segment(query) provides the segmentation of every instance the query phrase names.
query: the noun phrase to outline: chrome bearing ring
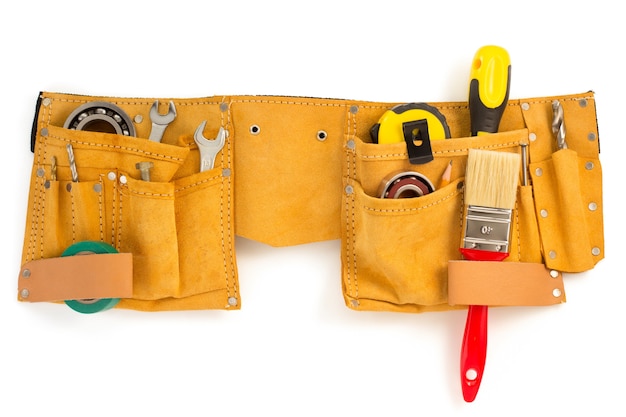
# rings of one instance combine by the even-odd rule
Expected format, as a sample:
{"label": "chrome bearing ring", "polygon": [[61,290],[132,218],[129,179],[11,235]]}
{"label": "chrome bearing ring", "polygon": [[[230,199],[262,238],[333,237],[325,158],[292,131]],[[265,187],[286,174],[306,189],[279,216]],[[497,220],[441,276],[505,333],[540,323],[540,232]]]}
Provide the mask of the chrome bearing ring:
{"label": "chrome bearing ring", "polygon": [[411,198],[420,197],[427,194],[432,193],[435,189],[433,185],[429,179],[420,173],[412,171],[404,171],[406,172],[401,172],[384,179],[381,185],[379,194],[380,198],[389,199]]}
{"label": "chrome bearing ring", "polygon": [[66,120],[64,124],[64,128],[76,130],[98,132],[109,133],[133,137],[136,135],[134,126],[128,115],[120,108],[112,103],[101,101],[93,101],[80,106],[74,110]]}

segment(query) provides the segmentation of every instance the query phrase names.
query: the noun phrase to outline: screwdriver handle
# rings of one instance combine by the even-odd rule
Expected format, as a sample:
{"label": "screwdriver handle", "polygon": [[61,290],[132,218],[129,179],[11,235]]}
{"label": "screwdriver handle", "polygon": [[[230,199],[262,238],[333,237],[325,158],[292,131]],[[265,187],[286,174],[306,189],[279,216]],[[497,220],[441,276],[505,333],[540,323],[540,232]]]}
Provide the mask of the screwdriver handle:
{"label": "screwdriver handle", "polygon": [[471,136],[497,132],[500,122],[508,101],[510,87],[511,67],[509,54],[504,48],[492,45],[480,47],[475,54],[470,75],[469,94],[469,103],[471,130]]}

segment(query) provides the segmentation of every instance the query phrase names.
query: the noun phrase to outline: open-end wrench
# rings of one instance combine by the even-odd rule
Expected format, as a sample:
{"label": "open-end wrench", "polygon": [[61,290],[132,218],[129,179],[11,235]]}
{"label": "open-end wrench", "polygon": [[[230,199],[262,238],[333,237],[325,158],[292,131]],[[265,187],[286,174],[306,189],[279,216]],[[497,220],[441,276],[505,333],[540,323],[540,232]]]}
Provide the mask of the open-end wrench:
{"label": "open-end wrench", "polygon": [[153,104],[151,108],[149,113],[152,124],[151,132],[149,138],[150,141],[160,142],[163,136],[165,130],[170,123],[175,119],[176,115],[176,109],[173,101],[169,101],[169,109],[167,114],[161,115],[158,111],[158,99]]}
{"label": "open-end wrench", "polygon": [[203,121],[198,127],[195,132],[194,139],[200,151],[200,172],[205,171],[213,168],[214,166],[215,157],[224,146],[227,132],[223,127],[220,127],[216,139],[211,140],[204,137],[203,132],[206,125],[206,121]]}

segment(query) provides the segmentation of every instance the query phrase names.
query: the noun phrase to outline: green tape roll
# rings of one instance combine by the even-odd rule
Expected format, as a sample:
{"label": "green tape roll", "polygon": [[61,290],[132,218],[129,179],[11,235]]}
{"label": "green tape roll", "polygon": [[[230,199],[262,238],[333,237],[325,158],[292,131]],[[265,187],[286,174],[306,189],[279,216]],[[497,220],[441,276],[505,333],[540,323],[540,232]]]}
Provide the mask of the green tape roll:
{"label": "green tape roll", "polygon": [[[65,300],[65,303],[71,308],[79,313],[90,314],[107,310],[112,308],[121,300],[118,298],[104,298],[102,299],[76,300]],[[61,256],[63,257],[90,254],[117,253],[118,251],[112,246],[104,242],[92,241],[83,241],[72,245],[65,250]]]}

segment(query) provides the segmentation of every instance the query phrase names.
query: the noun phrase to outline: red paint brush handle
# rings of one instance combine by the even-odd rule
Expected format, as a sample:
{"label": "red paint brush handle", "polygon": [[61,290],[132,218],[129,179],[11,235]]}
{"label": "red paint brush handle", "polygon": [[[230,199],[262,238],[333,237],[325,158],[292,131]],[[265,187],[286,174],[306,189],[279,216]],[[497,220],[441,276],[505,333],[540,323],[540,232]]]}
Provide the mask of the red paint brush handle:
{"label": "red paint brush handle", "polygon": [[487,350],[488,306],[470,306],[468,312],[462,345],[461,356],[461,376],[463,396],[466,402],[472,402],[475,398],[478,392],[484,371]]}

